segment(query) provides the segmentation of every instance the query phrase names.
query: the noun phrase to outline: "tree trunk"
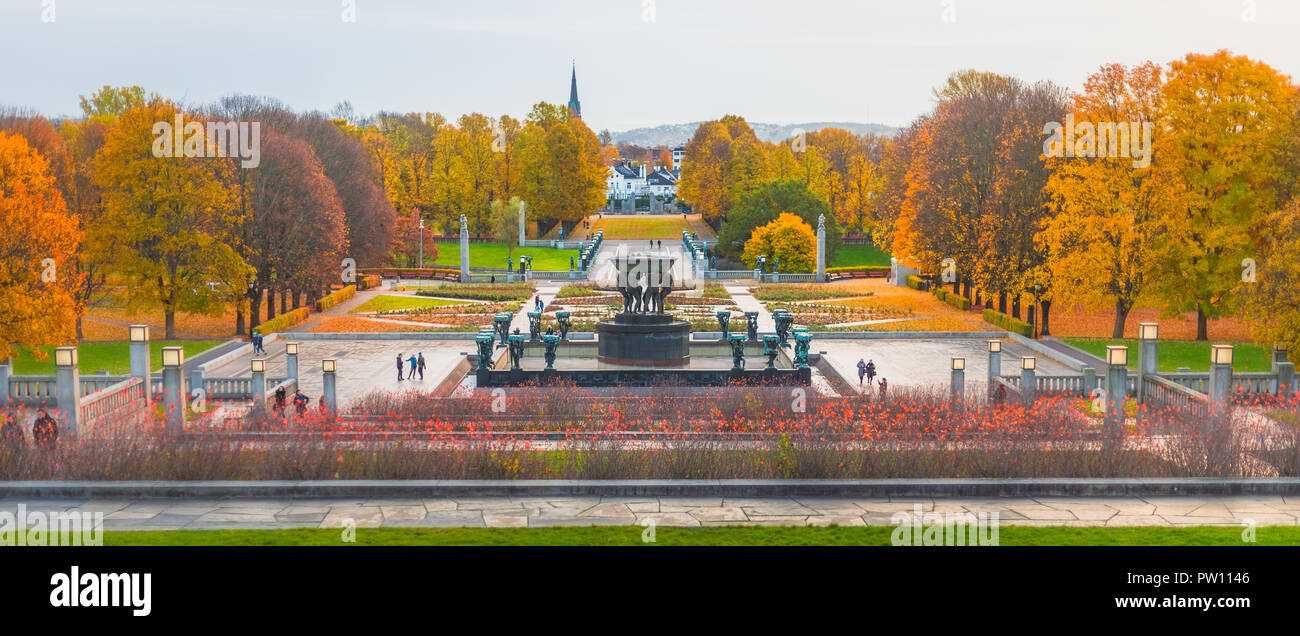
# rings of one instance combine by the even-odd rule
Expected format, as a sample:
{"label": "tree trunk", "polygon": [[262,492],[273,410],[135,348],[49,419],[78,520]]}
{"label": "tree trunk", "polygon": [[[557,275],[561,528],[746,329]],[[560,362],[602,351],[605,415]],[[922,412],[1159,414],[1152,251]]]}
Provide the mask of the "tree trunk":
{"label": "tree trunk", "polygon": [[249,333],[251,334],[253,328],[260,324],[261,298],[261,289],[257,288],[249,292]]}
{"label": "tree trunk", "polygon": [[297,309],[301,307],[301,296],[302,292],[296,289],[290,289],[289,293],[292,299],[292,305],[293,309]]}
{"label": "tree trunk", "polygon": [[175,324],[175,312],[171,310],[167,310],[165,313],[165,339],[172,340],[176,339]]}
{"label": "tree trunk", "polygon": [[1007,295],[1005,291],[1001,291],[1003,292],[999,292],[998,303],[998,312],[1006,314],[1007,308]]}
{"label": "tree trunk", "polygon": [[1013,297],[1012,302],[1012,316],[1018,320],[1021,319],[1021,314],[1020,310],[1021,306],[1021,299],[1018,294]]}
{"label": "tree trunk", "polygon": [[245,313],[243,309],[242,303],[239,303],[236,309],[236,334],[237,336],[245,334]]}
{"label": "tree trunk", "polygon": [[84,338],[83,329],[83,316],[77,316],[75,324],[75,332],[76,338],[79,344]]}
{"label": "tree trunk", "polygon": [[274,318],[276,314],[275,309],[275,292],[274,288],[268,288],[265,292],[265,299],[267,310],[267,319],[268,321]]}
{"label": "tree trunk", "polygon": [[1206,313],[1202,310],[1198,309],[1197,314],[1197,341],[1204,341],[1208,339],[1208,321]]}
{"label": "tree trunk", "polygon": [[1027,308],[1027,318],[1026,322],[1030,323],[1031,329],[1031,336],[1036,330],[1035,317],[1035,306],[1031,303]]}
{"label": "tree trunk", "polygon": [[1117,300],[1115,310],[1115,319],[1112,331],[1112,338],[1117,339],[1124,337],[1125,326],[1127,317],[1131,310],[1131,305],[1125,306],[1125,302]]}
{"label": "tree trunk", "polygon": [[281,289],[279,293],[280,307],[280,313],[283,314],[288,311],[288,305],[286,296],[287,290]]}
{"label": "tree trunk", "polygon": [[1051,304],[1051,300],[1045,300],[1041,302],[1041,322],[1040,337],[1051,335],[1049,327],[1049,316]]}

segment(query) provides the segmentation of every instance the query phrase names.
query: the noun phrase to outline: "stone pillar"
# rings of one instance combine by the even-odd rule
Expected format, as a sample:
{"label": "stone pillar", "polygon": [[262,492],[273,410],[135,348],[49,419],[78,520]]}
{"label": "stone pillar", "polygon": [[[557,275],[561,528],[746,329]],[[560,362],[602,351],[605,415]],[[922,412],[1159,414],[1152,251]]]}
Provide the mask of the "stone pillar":
{"label": "stone pillar", "polygon": [[1095,369],[1091,367],[1083,367],[1082,371],[1083,377],[1083,387],[1084,393],[1091,398],[1092,391],[1098,388],[1097,378]]}
{"label": "stone pillar", "polygon": [[174,435],[181,433],[183,429],[183,424],[186,414],[186,396],[181,375],[184,356],[182,347],[164,347],[162,352],[163,370],[163,395],[167,432]]}
{"label": "stone pillar", "polygon": [[951,397],[955,405],[960,403],[964,399],[965,391],[964,383],[965,369],[965,358],[952,358],[951,363]]}
{"label": "stone pillar", "polygon": [[298,353],[299,343],[286,343],[286,361],[287,377],[295,380],[299,379]]}
{"label": "stone pillar", "polygon": [[1272,373],[1278,373],[1280,363],[1286,363],[1287,361],[1288,349],[1283,345],[1275,345],[1272,352],[1271,369]]}
{"label": "stone pillar", "polygon": [[1001,376],[1001,340],[988,340],[988,380],[991,391],[995,383],[995,378]]}
{"label": "stone pillar", "polygon": [[1231,389],[1233,371],[1232,367],[1233,349],[1232,345],[1212,345],[1211,356],[1211,366],[1209,382],[1209,398],[1212,410],[1228,408]]}
{"label": "stone pillar", "polygon": [[265,374],[265,359],[252,359],[251,388],[252,398],[255,408],[261,406],[264,401],[267,390],[267,386]]}
{"label": "stone pillar", "polygon": [[81,392],[77,351],[77,347],[57,347],[55,351],[56,373],[56,406],[59,415],[60,437],[76,438],[81,422]]}
{"label": "stone pillar", "polygon": [[1020,390],[1022,398],[1025,402],[1033,402],[1036,398],[1036,379],[1035,375],[1036,363],[1036,358],[1032,357],[1026,357],[1021,359],[1021,373]]}
{"label": "stone pillar", "polygon": [[129,351],[130,373],[132,377],[140,378],[143,384],[144,392],[144,407],[149,407],[152,401],[150,355],[149,330],[148,325],[131,325],[129,328],[130,336]]}
{"label": "stone pillar", "polygon": [[1105,420],[1108,426],[1114,426],[1122,423],[1125,418],[1125,405],[1127,393],[1127,346],[1112,346],[1107,348],[1107,376]]}
{"label": "stone pillar", "polygon": [[337,413],[336,372],[336,360],[332,359],[327,359],[322,361],[323,379],[323,397],[327,411],[332,414]]}
{"label": "stone pillar", "polygon": [[1140,323],[1139,328],[1138,371],[1137,380],[1137,399],[1140,404],[1145,403],[1145,378],[1149,375],[1156,375],[1158,371],[1158,323]]}
{"label": "stone pillar", "polygon": [[0,404],[7,404],[10,398],[9,383],[9,379],[12,374],[12,363],[10,359],[0,360]]}
{"label": "stone pillar", "polygon": [[462,214],[460,217],[461,226],[460,231],[460,278],[461,282],[469,282],[469,257],[468,259],[469,244],[467,222],[466,216]]}
{"label": "stone pillar", "polygon": [[1295,379],[1294,363],[1288,362],[1277,362],[1278,384],[1278,394],[1282,396],[1290,396],[1293,391]]}
{"label": "stone pillar", "polygon": [[819,215],[817,233],[816,278],[817,282],[823,282],[825,278],[826,253],[825,246],[826,235],[825,224],[825,219],[824,215]]}
{"label": "stone pillar", "polygon": [[204,371],[201,365],[195,365],[191,371],[187,390],[192,395],[193,390],[203,388],[204,384]]}
{"label": "stone pillar", "polygon": [[525,225],[526,221],[525,220],[526,216],[525,203],[521,200],[519,210],[519,246],[524,247],[526,239]]}

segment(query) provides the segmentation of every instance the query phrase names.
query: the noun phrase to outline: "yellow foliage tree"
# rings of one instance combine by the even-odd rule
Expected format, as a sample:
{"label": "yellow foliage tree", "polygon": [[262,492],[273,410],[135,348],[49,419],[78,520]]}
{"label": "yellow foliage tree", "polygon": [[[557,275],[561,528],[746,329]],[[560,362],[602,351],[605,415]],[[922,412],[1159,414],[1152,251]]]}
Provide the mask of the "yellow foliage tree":
{"label": "yellow foliage tree", "polygon": [[67,212],[64,200],[56,186],[47,161],[31,148],[22,136],[0,132],[0,227],[5,228],[0,234],[0,360],[12,355],[11,343],[16,343],[29,348],[44,344],[63,344],[72,341],[77,305],[72,294],[80,281],[75,265],[75,254],[82,237],[76,218]]}
{"label": "yellow foliage tree", "polygon": [[815,267],[816,249],[816,238],[811,226],[796,215],[783,212],[773,221],[756,229],[745,244],[742,259],[750,267],[754,267],[759,256],[766,256],[770,266],[776,264],[777,259],[782,272],[809,272]]}

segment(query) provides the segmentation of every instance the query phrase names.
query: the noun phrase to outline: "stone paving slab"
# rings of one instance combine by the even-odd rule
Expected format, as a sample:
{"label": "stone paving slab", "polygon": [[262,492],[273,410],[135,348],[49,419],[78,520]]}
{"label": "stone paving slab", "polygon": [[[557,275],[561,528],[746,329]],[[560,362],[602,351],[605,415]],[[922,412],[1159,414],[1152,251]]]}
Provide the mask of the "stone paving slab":
{"label": "stone paving slab", "polygon": [[31,512],[96,511],[104,514],[104,527],[116,530],[319,527],[522,527],[655,524],[660,526],[765,525],[826,526],[895,525],[898,514],[998,513],[1000,522],[1007,525],[1100,527],[1109,526],[1278,525],[1300,525],[1300,505],[1281,496],[1095,497],[996,498],[710,497],[616,497],[566,496],[503,497],[344,499],[340,498],[191,500],[185,499],[38,499],[29,503],[12,497],[0,503],[0,511],[14,512],[21,503]]}

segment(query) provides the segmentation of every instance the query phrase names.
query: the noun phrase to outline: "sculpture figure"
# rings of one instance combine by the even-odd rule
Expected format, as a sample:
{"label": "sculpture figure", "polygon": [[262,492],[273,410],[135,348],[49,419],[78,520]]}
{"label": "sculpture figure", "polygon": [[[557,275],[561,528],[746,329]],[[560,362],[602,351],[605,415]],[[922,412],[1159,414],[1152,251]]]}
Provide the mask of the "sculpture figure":
{"label": "sculpture figure", "polygon": [[797,368],[808,368],[808,355],[811,341],[813,336],[810,332],[803,331],[795,334],[796,342],[794,352],[795,352],[794,361]]}
{"label": "sculpture figure", "polygon": [[779,341],[776,335],[763,335],[764,353],[768,358],[765,369],[772,370],[776,369],[775,362],[778,352],[778,345]]}
{"label": "sculpture figure", "polygon": [[478,367],[486,369],[491,369],[493,365],[493,336],[490,334],[481,333],[474,338],[477,346]]}
{"label": "sculpture figure", "polygon": [[721,341],[728,341],[729,336],[728,332],[729,322],[732,313],[728,310],[721,310],[716,312],[716,317],[721,328]]}
{"label": "sculpture figure", "polygon": [[522,334],[514,334],[509,337],[509,354],[512,370],[520,370],[522,357],[524,352],[526,342]]}
{"label": "sculpture figure", "polygon": [[545,345],[544,359],[546,364],[545,368],[549,370],[553,370],[556,357],[556,351],[561,337],[554,335],[546,335],[542,338]]}
{"label": "sculpture figure", "polygon": [[733,360],[733,371],[739,371],[744,369],[745,365],[745,351],[746,339],[744,335],[740,334],[732,334],[729,337]]}
{"label": "sculpture figure", "polygon": [[747,331],[748,339],[752,341],[757,341],[758,339],[757,331],[758,327],[758,312],[744,312],[747,320]]}
{"label": "sculpture figure", "polygon": [[529,326],[530,332],[529,339],[533,341],[540,339],[541,333],[541,312],[533,311],[531,312],[526,312],[529,320]]}
{"label": "sculpture figure", "polygon": [[562,340],[567,340],[567,335],[571,326],[571,313],[568,311],[558,311],[556,314],[559,330],[559,338]]}

